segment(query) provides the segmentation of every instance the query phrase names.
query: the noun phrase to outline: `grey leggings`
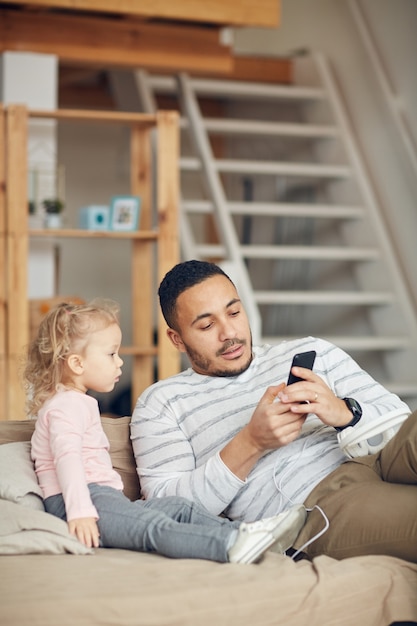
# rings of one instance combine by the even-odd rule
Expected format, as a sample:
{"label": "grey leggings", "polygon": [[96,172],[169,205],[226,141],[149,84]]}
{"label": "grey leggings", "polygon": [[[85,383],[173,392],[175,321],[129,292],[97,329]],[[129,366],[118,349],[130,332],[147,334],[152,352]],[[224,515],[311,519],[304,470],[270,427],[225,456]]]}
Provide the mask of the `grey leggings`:
{"label": "grey leggings", "polygon": [[[99,514],[98,525],[100,533],[100,547],[117,548],[148,552],[154,552],[173,558],[196,558],[224,562],[228,561],[227,551],[235,540],[240,523],[231,521],[210,514],[203,508],[183,498],[177,497],[170,497],[158,499],[130,501],[122,492],[110,487],[93,483],[89,485],[91,499]],[[46,498],[44,502],[46,511],[66,521],[66,513],[62,493]]]}
{"label": "grey leggings", "polygon": [[[330,525],[328,530],[305,550],[310,557],[325,554],[338,559],[367,554],[385,554],[417,563],[417,412],[414,412],[404,423],[398,432],[382,451],[372,455],[345,462],[317,485],[305,501],[307,509],[319,504],[329,520]],[[309,514],[306,524],[298,537],[294,547],[299,548],[324,527],[325,521],[316,508]]]}

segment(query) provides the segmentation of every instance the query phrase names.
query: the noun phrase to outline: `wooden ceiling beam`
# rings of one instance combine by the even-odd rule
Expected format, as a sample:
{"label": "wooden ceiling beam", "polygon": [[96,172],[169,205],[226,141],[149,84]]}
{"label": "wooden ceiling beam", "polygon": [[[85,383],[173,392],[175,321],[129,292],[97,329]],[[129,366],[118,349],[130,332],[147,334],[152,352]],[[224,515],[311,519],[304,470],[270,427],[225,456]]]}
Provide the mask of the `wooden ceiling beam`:
{"label": "wooden ceiling beam", "polygon": [[[60,61],[59,68],[59,107],[67,108],[113,109],[115,104],[111,89],[108,83],[108,67],[94,69],[88,66],[70,65]],[[292,63],[290,59],[258,57],[235,56],[233,60],[234,66],[230,73],[224,74],[224,78],[228,78],[232,80],[238,80],[276,84],[291,84],[293,79],[292,72]],[[209,72],[194,73],[189,73],[202,77],[220,77]],[[168,105],[163,104],[162,108],[175,108],[175,103]]]}
{"label": "wooden ceiling beam", "polygon": [[17,11],[12,9],[0,11],[0,52],[9,51],[27,51],[37,53],[55,54],[62,60],[76,63],[112,67],[140,67],[165,71],[178,70],[200,72],[209,71],[221,74],[230,72],[233,66],[233,60],[230,47],[220,44],[220,29],[215,27],[144,22],[134,19],[82,16],[64,13]]}
{"label": "wooden ceiling beam", "polygon": [[118,0],[68,0],[8,0],[8,5],[28,6],[93,13],[106,13],[114,15],[121,15],[170,20],[186,21],[234,26],[278,27],[280,18],[280,0]]}

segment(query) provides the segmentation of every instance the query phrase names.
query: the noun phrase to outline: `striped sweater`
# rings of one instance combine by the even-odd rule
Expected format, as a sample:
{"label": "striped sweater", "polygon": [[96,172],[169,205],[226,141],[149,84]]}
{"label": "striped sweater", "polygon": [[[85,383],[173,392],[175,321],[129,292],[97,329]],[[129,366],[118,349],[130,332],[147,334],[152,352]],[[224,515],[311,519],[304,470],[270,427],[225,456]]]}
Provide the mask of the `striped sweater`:
{"label": "striped sweater", "polygon": [[253,520],[274,515],[286,509],[293,503],[301,503],[321,480],[347,459],[339,447],[335,428],[325,425],[313,414],[309,414],[298,439],[284,447],[270,451],[261,458],[245,480],[238,479],[222,462],[219,452],[249,421],[257,404],[268,386],[276,385],[287,379],[293,355],[298,352],[316,349],[317,355],[313,370],[327,383],[337,397],[353,397],[361,404],[363,411],[361,423],[374,421],[386,412],[403,407],[407,414],[410,409],[397,396],[389,392],[364,371],[358,365],[347,353],[325,340],[309,337],[272,346],[266,345],[253,348],[254,359],[246,371],[235,377],[213,377],[199,374],[189,369],[149,387],[138,399],[132,418],[131,437],[142,489],[146,498],[175,495],[185,497],[201,504],[214,514],[224,513],[233,519]]}

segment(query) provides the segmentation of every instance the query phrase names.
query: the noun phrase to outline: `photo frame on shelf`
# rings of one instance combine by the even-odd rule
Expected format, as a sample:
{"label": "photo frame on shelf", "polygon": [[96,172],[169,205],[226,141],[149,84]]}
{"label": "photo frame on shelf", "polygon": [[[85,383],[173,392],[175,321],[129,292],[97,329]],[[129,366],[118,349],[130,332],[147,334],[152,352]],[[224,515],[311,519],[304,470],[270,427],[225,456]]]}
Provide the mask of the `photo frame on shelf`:
{"label": "photo frame on shelf", "polygon": [[138,196],[128,195],[124,195],[120,196],[113,196],[111,200],[110,209],[110,230],[115,231],[130,232],[138,229],[140,212],[140,199]]}

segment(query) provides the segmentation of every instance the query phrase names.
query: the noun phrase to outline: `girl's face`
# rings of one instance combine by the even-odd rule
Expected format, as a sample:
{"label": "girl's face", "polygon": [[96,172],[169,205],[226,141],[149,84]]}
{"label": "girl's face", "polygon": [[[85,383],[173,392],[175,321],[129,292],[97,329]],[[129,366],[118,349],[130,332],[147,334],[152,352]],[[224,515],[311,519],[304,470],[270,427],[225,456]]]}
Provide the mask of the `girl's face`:
{"label": "girl's face", "polygon": [[113,390],[121,375],[121,368],[123,362],[118,353],[121,343],[122,334],[118,324],[114,323],[104,328],[92,332],[82,355],[79,356],[80,362],[80,372],[75,381],[76,388],[85,393],[88,389],[98,392],[108,392]]}

